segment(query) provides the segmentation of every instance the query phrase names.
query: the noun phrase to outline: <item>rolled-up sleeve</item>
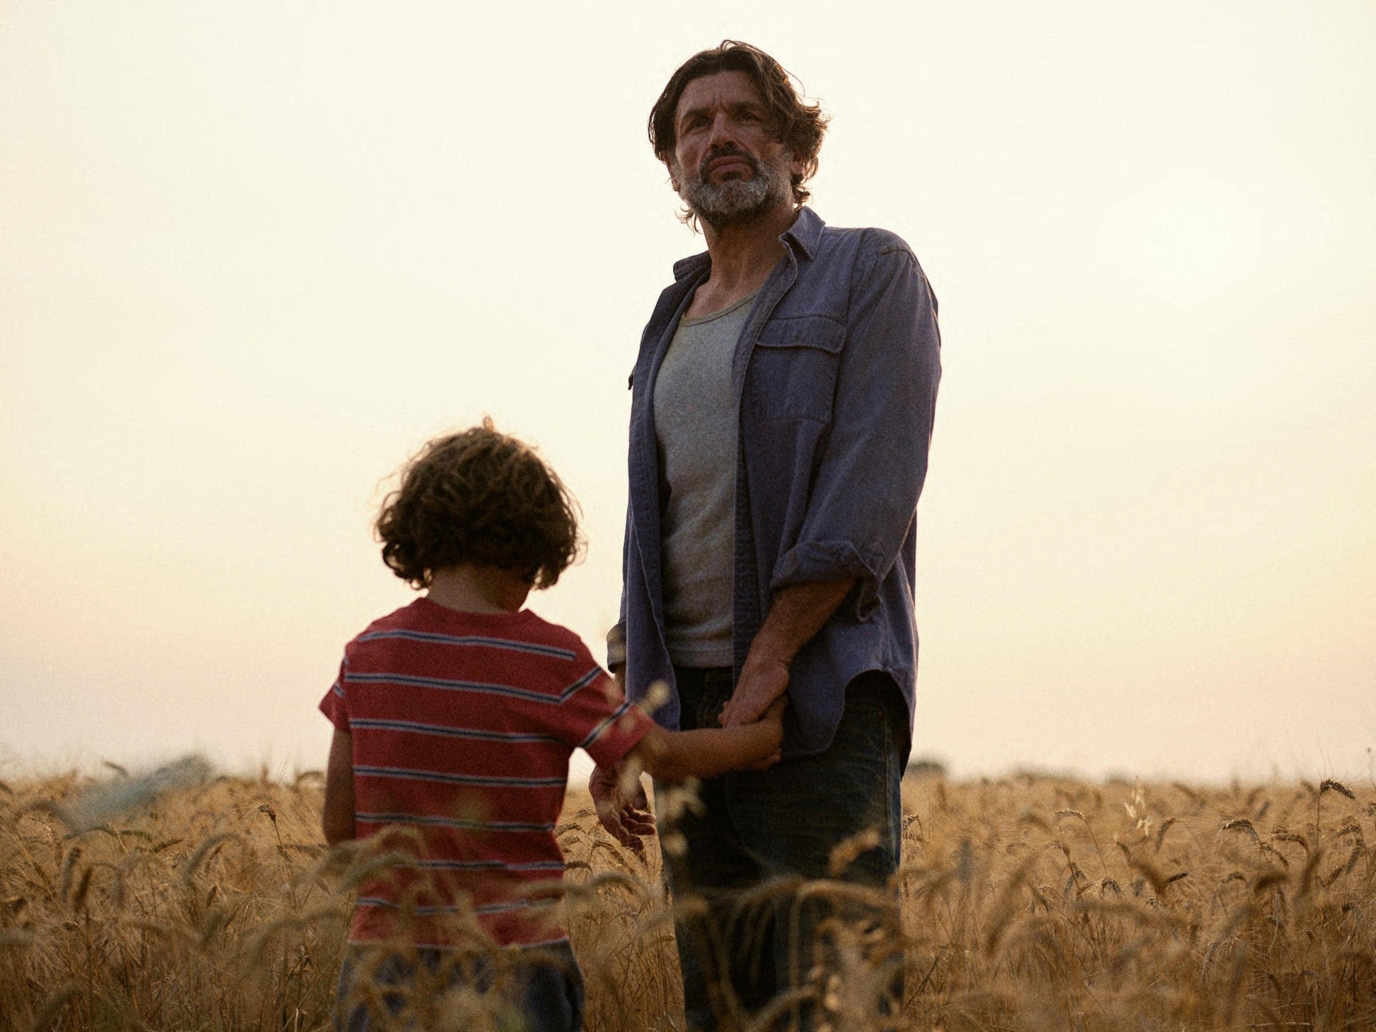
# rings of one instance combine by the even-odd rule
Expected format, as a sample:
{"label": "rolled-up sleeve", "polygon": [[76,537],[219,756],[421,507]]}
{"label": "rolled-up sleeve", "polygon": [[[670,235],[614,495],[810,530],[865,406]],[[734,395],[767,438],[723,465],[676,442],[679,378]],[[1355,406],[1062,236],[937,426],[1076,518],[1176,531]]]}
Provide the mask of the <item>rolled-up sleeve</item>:
{"label": "rolled-up sleeve", "polygon": [[880,247],[869,261],[858,263],[852,284],[846,339],[840,356],[830,429],[822,447],[803,524],[796,543],[779,557],[771,576],[771,592],[793,585],[857,578],[856,619],[866,619],[911,527],[926,472],[940,370],[940,340],[935,299],[918,262],[907,247],[897,243]]}

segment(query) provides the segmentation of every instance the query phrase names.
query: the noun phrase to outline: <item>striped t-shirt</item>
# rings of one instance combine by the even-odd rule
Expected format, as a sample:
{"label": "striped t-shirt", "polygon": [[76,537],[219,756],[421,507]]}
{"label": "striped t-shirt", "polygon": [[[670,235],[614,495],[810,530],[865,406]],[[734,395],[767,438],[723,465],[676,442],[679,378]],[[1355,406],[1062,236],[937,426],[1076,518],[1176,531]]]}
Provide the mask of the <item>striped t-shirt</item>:
{"label": "striped t-shirt", "polygon": [[339,677],[320,705],[337,728],[352,734],[356,837],[380,836],[379,851],[403,853],[412,859],[360,884],[349,940],[358,942],[401,937],[422,946],[474,945],[472,919],[500,945],[562,940],[549,882],[561,879],[565,862],[553,832],[564,800],[571,750],[581,746],[602,766],[620,761],[653,725],[641,709],[627,702],[575,633],[528,612],[483,614],[454,611],[422,597],[374,623],[347,645]]}

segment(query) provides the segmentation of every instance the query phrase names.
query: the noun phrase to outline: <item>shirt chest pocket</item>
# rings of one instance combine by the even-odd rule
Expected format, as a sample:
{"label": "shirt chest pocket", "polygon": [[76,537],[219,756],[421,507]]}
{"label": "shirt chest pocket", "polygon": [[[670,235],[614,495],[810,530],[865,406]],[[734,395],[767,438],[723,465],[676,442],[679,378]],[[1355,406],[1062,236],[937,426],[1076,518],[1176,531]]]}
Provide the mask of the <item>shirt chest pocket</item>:
{"label": "shirt chest pocket", "polygon": [[830,422],[840,357],[845,338],[845,326],[825,315],[772,321],[765,325],[753,349],[747,374],[746,398],[755,417],[764,420],[805,419],[823,422]]}

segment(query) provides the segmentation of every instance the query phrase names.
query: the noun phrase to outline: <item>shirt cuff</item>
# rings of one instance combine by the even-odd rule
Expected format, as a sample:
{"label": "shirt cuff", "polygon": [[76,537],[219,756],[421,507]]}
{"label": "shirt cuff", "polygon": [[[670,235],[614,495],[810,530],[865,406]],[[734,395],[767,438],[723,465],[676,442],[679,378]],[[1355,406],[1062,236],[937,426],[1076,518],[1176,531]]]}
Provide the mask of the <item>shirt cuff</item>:
{"label": "shirt cuff", "polygon": [[770,586],[771,593],[797,584],[820,583],[855,578],[858,583],[854,608],[855,620],[864,622],[877,606],[881,569],[878,560],[868,561],[853,544],[847,541],[814,541],[801,543],[783,554],[776,565]]}
{"label": "shirt cuff", "polygon": [[580,745],[599,767],[609,767],[619,763],[650,731],[654,726],[652,719],[635,703],[625,701],[600,724],[592,732]]}

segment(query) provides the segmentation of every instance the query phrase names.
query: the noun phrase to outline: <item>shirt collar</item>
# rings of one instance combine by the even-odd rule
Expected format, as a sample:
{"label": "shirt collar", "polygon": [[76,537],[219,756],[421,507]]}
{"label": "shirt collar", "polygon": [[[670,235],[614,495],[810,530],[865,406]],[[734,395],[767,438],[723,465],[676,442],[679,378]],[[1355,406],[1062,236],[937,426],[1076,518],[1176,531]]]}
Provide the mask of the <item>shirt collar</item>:
{"label": "shirt collar", "polygon": [[705,251],[682,259],[674,263],[673,269],[675,281],[681,281],[688,277],[704,270],[710,266],[710,253]]}
{"label": "shirt collar", "polygon": [[813,259],[825,224],[821,218],[807,206],[802,206],[793,224],[781,237],[781,242],[791,242],[801,251],[803,256],[809,260]]}
{"label": "shirt collar", "polygon": [[[808,260],[813,260],[825,222],[807,206],[802,206],[799,211],[793,225],[780,236],[780,241],[786,245],[791,244]],[[705,251],[677,261],[673,268],[675,280],[679,281],[703,271],[710,266],[710,253]]]}

